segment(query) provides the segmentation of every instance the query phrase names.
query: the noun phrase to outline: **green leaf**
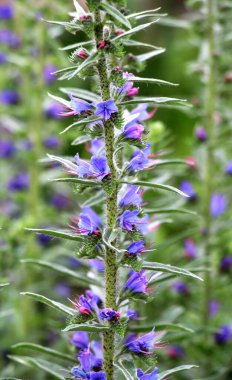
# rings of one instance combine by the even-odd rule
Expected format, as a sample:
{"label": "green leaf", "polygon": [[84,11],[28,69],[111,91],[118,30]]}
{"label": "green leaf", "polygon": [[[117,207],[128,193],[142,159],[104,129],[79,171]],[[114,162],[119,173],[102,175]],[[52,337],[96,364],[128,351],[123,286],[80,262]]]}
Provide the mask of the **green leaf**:
{"label": "green leaf", "polygon": [[130,29],[131,27],[131,25],[127,18],[116,8],[111,5],[107,3],[101,3],[100,5],[101,9],[102,9],[107,12],[107,13],[118,21],[125,26]]}
{"label": "green leaf", "polygon": [[69,177],[71,178],[62,178],[52,179],[51,182],[57,182],[72,183],[82,185],[88,187],[97,186],[101,186],[101,182],[99,181],[89,180],[85,179],[75,178]]}
{"label": "green leaf", "polygon": [[136,18],[136,17],[145,15],[159,11],[161,8],[162,7],[158,7],[158,8],[150,10],[145,10],[140,12],[134,13],[131,14],[127,16],[128,19],[132,18]]}
{"label": "green leaf", "polygon": [[56,364],[49,362],[51,361],[46,361],[41,359],[37,359],[25,356],[21,356],[9,355],[8,357],[12,360],[21,364],[24,365],[31,367],[35,367],[41,369],[50,374],[53,375],[56,379],[65,380],[65,378],[62,374],[65,370],[64,368]]}
{"label": "green leaf", "polygon": [[183,365],[178,367],[177,367],[170,370],[165,371],[160,373],[158,376],[158,380],[160,380],[164,379],[168,376],[174,373],[186,370],[189,370],[193,368],[198,368],[198,366],[194,365]]}
{"label": "green leaf", "polygon": [[172,27],[184,29],[190,29],[191,25],[191,22],[181,19],[183,20],[176,18],[166,17],[159,20],[159,24],[170,27]]}
{"label": "green leaf", "polygon": [[2,288],[10,285],[10,283],[1,283],[0,286],[0,288]]}
{"label": "green leaf", "polygon": [[91,324],[85,323],[87,324],[76,324],[68,325],[65,329],[61,330],[64,332],[75,331],[79,331],[96,332],[103,332],[109,330],[109,327],[98,324]]}
{"label": "green leaf", "polygon": [[154,262],[143,262],[142,267],[143,269],[150,270],[158,271],[163,272],[173,273],[179,275],[190,277],[203,281],[203,279],[195,274],[191,272],[188,270],[166,264]]}
{"label": "green leaf", "polygon": [[51,356],[54,357],[61,359],[66,360],[73,363],[73,362],[76,363],[76,359],[70,356],[53,349],[45,347],[41,345],[31,343],[27,342],[23,342],[13,345],[12,348],[13,350],[28,349],[34,350]]}
{"label": "green leaf", "polygon": [[[114,365],[121,373],[124,377],[124,379],[129,380],[133,380],[136,378],[132,376],[128,370],[124,367],[122,363],[114,363]],[[121,376],[120,375],[120,380],[121,380]]]}
{"label": "green leaf", "polygon": [[91,40],[89,41],[80,42],[73,44],[63,47],[60,47],[59,50],[63,51],[75,49],[79,47],[90,45],[95,43],[93,42],[95,41]]}
{"label": "green leaf", "polygon": [[[139,55],[136,55],[136,59],[140,61],[138,62],[143,62],[148,60],[149,59],[153,58],[153,57],[163,53],[167,50],[165,49],[159,49],[154,50],[150,52]],[[164,83],[161,84],[168,84],[168,82]],[[172,83],[171,85],[176,85]]]}
{"label": "green leaf", "polygon": [[[69,80],[71,79],[75,76],[82,70],[95,62],[96,56],[97,58],[98,52],[96,51],[94,52],[85,60],[78,66],[76,70],[75,69],[67,79]],[[64,79],[62,78],[61,78],[59,79]]]}
{"label": "green leaf", "polygon": [[84,125],[100,120],[101,120],[103,119],[99,116],[92,116],[85,118],[82,120],[75,122],[74,123],[70,125],[61,132],[60,133],[60,134],[64,134],[65,133],[71,129],[76,126]]}
{"label": "green leaf", "polygon": [[159,159],[155,160],[155,166],[170,165],[181,164],[186,166],[187,164],[186,160],[180,159]]}
{"label": "green leaf", "polygon": [[[180,324],[166,323],[158,323],[156,324],[155,325],[155,330],[158,331],[164,330],[173,331],[183,331],[187,332],[192,333],[195,331],[191,329]],[[145,325],[137,325],[133,326],[133,325],[129,327],[129,331],[136,332],[148,332],[152,330],[154,326],[154,324],[152,325],[147,324]]]}
{"label": "green leaf", "polygon": [[127,101],[120,102],[119,105],[125,105],[141,103],[155,103],[155,105],[160,106],[160,104],[172,102],[185,102],[186,100],[176,98],[164,97],[148,97],[144,98],[142,97],[138,97]]}
{"label": "green leaf", "polygon": [[140,186],[148,187],[154,189],[166,190],[167,191],[176,193],[184,197],[188,197],[189,196],[180,190],[174,187],[169,185],[159,184],[152,183],[144,181],[127,181],[123,180],[125,181],[120,181],[120,183],[124,183],[133,185]]}
{"label": "green leaf", "polygon": [[66,315],[73,316],[76,314],[74,310],[56,301],[49,299],[46,297],[42,296],[42,295],[30,292],[23,292],[19,293],[24,296],[28,296],[36,300],[37,301],[47,305],[57,310],[66,314]]}
{"label": "green leaf", "polygon": [[49,93],[48,92],[49,97],[61,104],[64,105],[64,106],[69,108],[70,106],[70,102],[60,97],[55,96]]}
{"label": "green leaf", "polygon": [[56,230],[44,229],[26,228],[26,230],[38,233],[39,234],[44,234],[46,235],[64,239],[69,240],[78,241],[82,242],[84,240],[83,237],[74,233],[71,233],[70,230]]}
{"label": "green leaf", "polygon": [[31,259],[24,259],[19,261],[21,262],[21,263],[34,265],[38,266],[55,271],[56,272],[72,277],[79,281],[79,285],[87,286],[91,284],[98,285],[100,283],[93,279],[91,279],[86,276],[81,275],[76,272],[61,265],[51,262],[41,260]]}
{"label": "green leaf", "polygon": [[60,92],[61,91],[67,94],[72,94],[72,95],[85,100],[90,101],[100,101],[100,96],[97,95],[90,91],[89,91],[82,89],[74,88],[70,87],[66,88],[60,88]]}
{"label": "green leaf", "polygon": [[186,214],[195,215],[196,217],[197,213],[196,212],[186,209],[177,209],[173,208],[167,209],[158,208],[154,209],[149,209],[144,211],[148,214],[170,214],[175,213]]}
{"label": "green leaf", "polygon": [[164,85],[177,86],[179,85],[174,83],[173,83],[162,80],[157,79],[153,78],[144,78],[138,77],[134,76],[136,77],[130,77],[128,80],[138,83],[149,83],[161,85],[160,84]]}
{"label": "green leaf", "polygon": [[105,200],[105,193],[100,191],[98,191],[95,195],[86,200],[82,205],[82,207],[91,207],[95,205],[98,205],[100,201],[101,202]]}
{"label": "green leaf", "polygon": [[149,27],[153,24],[157,22],[159,19],[155,20],[152,20],[154,21],[148,23],[139,25],[123,33],[112,39],[112,42],[114,42],[124,38],[126,36],[128,36],[132,34],[136,33],[141,30],[143,30]]}
{"label": "green leaf", "polygon": [[132,40],[131,39],[129,40],[122,41],[123,45],[127,46],[140,47],[146,48],[150,48],[158,50],[167,50],[160,47],[155,46],[151,44],[145,43],[140,41]]}
{"label": "green leaf", "polygon": [[75,146],[86,143],[87,142],[91,140],[91,137],[87,136],[80,136],[74,140],[71,144],[71,145]]}

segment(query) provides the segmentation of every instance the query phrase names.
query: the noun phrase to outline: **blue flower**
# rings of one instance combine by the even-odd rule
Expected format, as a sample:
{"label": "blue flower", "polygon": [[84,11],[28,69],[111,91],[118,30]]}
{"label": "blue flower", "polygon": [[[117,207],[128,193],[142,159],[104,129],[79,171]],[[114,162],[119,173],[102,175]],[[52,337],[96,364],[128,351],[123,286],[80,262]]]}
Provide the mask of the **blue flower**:
{"label": "blue flower", "polygon": [[89,207],[85,207],[82,209],[82,213],[80,215],[78,226],[82,234],[98,234],[99,228],[103,227],[102,226],[101,220],[99,216],[96,214],[94,210],[93,210]]}
{"label": "blue flower", "polygon": [[150,356],[153,352],[153,348],[155,347],[154,342],[154,340],[156,336],[154,330],[154,328],[151,332],[128,343],[127,344],[126,346],[127,350],[131,351],[137,355],[139,355]]}
{"label": "blue flower", "polygon": [[100,115],[104,120],[108,120],[111,116],[113,114],[119,111],[113,100],[109,100],[101,102],[96,105],[96,109],[95,113],[96,115]]}
{"label": "blue flower", "polygon": [[142,204],[142,200],[141,196],[142,194],[142,190],[138,187],[134,185],[127,185],[126,188],[126,190],[124,194],[121,198],[119,202],[119,206],[122,207],[130,206],[131,205],[135,206],[139,206]]}
{"label": "blue flower", "polygon": [[156,368],[150,373],[144,374],[144,373],[140,368],[138,369],[137,370],[137,376],[139,380],[158,380],[158,368]]}
{"label": "blue flower", "polygon": [[87,350],[89,346],[89,338],[87,332],[83,331],[78,331],[74,333],[71,338],[71,341],[77,349],[79,349],[83,351]]}
{"label": "blue flower", "polygon": [[81,380],[90,379],[89,375],[81,369],[78,367],[74,367],[74,369],[73,367],[71,371],[72,375],[76,378],[74,379]]}
{"label": "blue flower", "polygon": [[127,166],[128,171],[130,172],[143,170],[149,163],[149,156],[151,153],[150,148],[151,144],[147,144],[146,148],[145,148],[141,150],[137,150],[132,156],[130,161]]}
{"label": "blue flower", "polygon": [[13,156],[15,154],[16,150],[14,143],[10,140],[0,140],[0,158],[9,158]]}
{"label": "blue flower", "polygon": [[59,147],[60,145],[60,141],[58,137],[56,136],[49,136],[45,138],[43,142],[45,147],[46,147],[50,149],[55,149]]}
{"label": "blue flower", "polygon": [[197,252],[197,248],[194,242],[191,238],[187,238],[189,239],[185,239],[184,244],[184,252],[186,257],[192,259],[196,258]]}
{"label": "blue flower", "polygon": [[7,61],[7,55],[5,53],[1,52],[0,53],[0,65],[2,65],[6,63]]}
{"label": "blue flower", "polygon": [[221,326],[220,326],[218,330],[214,335],[215,342],[219,345],[221,345],[225,344],[229,341],[231,340],[232,336],[232,330],[230,325],[226,324]]}
{"label": "blue flower", "polygon": [[208,308],[209,314],[212,318],[213,317],[218,313],[220,306],[219,302],[215,299],[211,299],[209,302]]}
{"label": "blue flower", "polygon": [[105,267],[104,261],[103,261],[96,259],[90,259],[89,262],[90,267],[91,267],[100,272],[104,271]]}
{"label": "blue flower", "polygon": [[218,193],[216,193],[212,195],[211,200],[210,210],[212,218],[213,217],[218,217],[226,211],[227,207],[227,200],[225,195]]}
{"label": "blue flower", "polygon": [[189,293],[189,289],[186,283],[180,280],[175,281],[172,285],[172,289],[176,292],[181,294],[186,295]]}
{"label": "blue flower", "polygon": [[126,283],[125,282],[124,290],[132,295],[147,295],[148,285],[148,279],[147,279],[145,271],[143,270],[139,272],[133,270],[129,272],[129,277]]}
{"label": "blue flower", "polygon": [[55,74],[53,73],[57,71],[57,67],[51,64],[46,64],[43,70],[43,74],[44,82],[49,85],[53,84],[56,80],[57,79]]}
{"label": "blue flower", "polygon": [[19,95],[16,91],[12,90],[9,90],[7,89],[0,92],[0,103],[4,104],[5,105],[17,105],[19,103],[20,99]]}
{"label": "blue flower", "polygon": [[116,322],[118,321],[120,317],[120,313],[119,312],[114,310],[111,308],[105,308],[100,311],[99,316],[102,320],[108,320],[110,322]]}
{"label": "blue flower", "polygon": [[88,316],[94,313],[98,310],[98,303],[99,297],[94,295],[94,294],[90,296],[86,291],[86,294],[79,297],[78,300],[76,298],[74,301],[70,300],[70,301],[77,311],[84,316]]}
{"label": "blue flower", "polygon": [[187,181],[183,181],[181,184],[180,188],[181,190],[182,191],[189,196],[188,200],[192,201],[196,200],[197,196],[197,194],[193,187],[191,183]]}
{"label": "blue flower", "polygon": [[11,20],[14,16],[14,10],[12,6],[13,5],[4,4],[0,4],[0,19],[5,20]]}
{"label": "blue flower", "polygon": [[76,98],[74,97],[70,94],[69,96],[71,100],[70,101],[68,106],[67,107],[67,112],[62,112],[61,116],[70,116],[79,115],[83,113],[87,113],[87,114],[92,110],[93,106],[87,102],[81,99]]}
{"label": "blue flower", "polygon": [[58,210],[62,210],[67,208],[70,204],[70,198],[64,194],[56,193],[50,199],[50,203]]}
{"label": "blue flower", "polygon": [[147,228],[147,223],[148,217],[147,215],[142,218],[140,218],[138,217],[139,211],[137,210],[129,211],[131,210],[127,210],[120,216],[119,221],[120,227],[128,231],[138,231],[145,232]]}
{"label": "blue flower", "polygon": [[16,35],[10,30],[6,29],[2,29],[1,31],[0,29],[0,43],[7,45],[12,48],[19,48],[21,42],[20,38]]}
{"label": "blue flower", "polygon": [[135,123],[131,125],[129,124],[125,125],[124,128],[122,135],[126,138],[128,139],[132,139],[141,140],[144,130],[145,129],[143,125],[136,123]]}
{"label": "blue flower", "polygon": [[101,153],[102,151],[105,146],[105,143],[103,139],[93,139],[95,140],[91,140],[90,145],[90,152],[94,155],[98,155],[100,151]]}
{"label": "blue flower", "polygon": [[169,346],[167,350],[168,356],[172,359],[179,359],[183,357],[184,355],[184,349],[183,351],[182,347],[175,345],[171,345],[173,346]]}
{"label": "blue flower", "polygon": [[43,247],[45,247],[49,245],[52,239],[52,237],[44,234],[37,234],[36,237],[36,239],[39,245]]}
{"label": "blue flower", "polygon": [[99,157],[95,156],[92,156],[91,160],[92,168],[93,175],[101,180],[106,176],[110,174],[110,170],[108,166],[106,157],[104,156]]}
{"label": "blue flower", "polygon": [[220,268],[221,272],[229,272],[232,266],[232,255],[226,255],[228,256],[224,256],[221,260],[220,264]]}
{"label": "blue flower", "polygon": [[105,373],[106,372],[100,371],[102,372],[91,372],[90,376],[90,380],[107,380]]}
{"label": "blue flower", "polygon": [[63,108],[59,103],[50,102],[44,109],[44,113],[45,115],[48,119],[60,119],[62,118],[62,114]]}
{"label": "blue flower", "polygon": [[24,172],[21,172],[17,174],[10,179],[7,185],[8,190],[12,192],[20,192],[28,189],[29,187],[30,181],[28,173]]}
{"label": "blue flower", "polygon": [[203,142],[207,140],[208,136],[207,132],[204,128],[200,127],[196,129],[196,136],[198,140]]}
{"label": "blue flower", "polygon": [[136,241],[130,244],[128,248],[126,249],[126,253],[130,256],[135,256],[143,252],[145,248],[144,243],[144,241],[140,240],[142,241]]}
{"label": "blue flower", "polygon": [[228,163],[226,167],[226,174],[231,175],[232,175],[232,161],[228,162]]}
{"label": "blue flower", "polygon": [[86,161],[82,160],[79,158],[79,154],[76,154],[74,160],[75,158],[76,165],[77,163],[76,174],[81,178],[82,178],[94,175],[92,169],[91,164],[87,163]]}
{"label": "blue flower", "polygon": [[129,318],[130,322],[131,321],[135,320],[138,316],[138,312],[136,310],[132,309],[128,309],[126,313],[126,314]]}

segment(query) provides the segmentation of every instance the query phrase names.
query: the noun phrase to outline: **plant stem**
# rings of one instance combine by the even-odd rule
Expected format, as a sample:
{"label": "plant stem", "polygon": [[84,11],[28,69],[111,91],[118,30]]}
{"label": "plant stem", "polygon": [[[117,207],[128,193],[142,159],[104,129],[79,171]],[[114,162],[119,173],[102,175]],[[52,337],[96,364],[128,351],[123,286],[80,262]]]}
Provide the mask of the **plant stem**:
{"label": "plant stem", "polygon": [[[107,248],[105,258],[105,306],[109,308],[116,309],[117,283],[117,260],[116,253],[113,249]],[[115,348],[115,334],[113,330],[111,330],[104,333],[103,338],[104,360],[104,369],[106,374],[107,380],[113,380],[114,376],[114,364],[113,364]],[[113,159],[115,138],[114,133],[114,126],[113,121],[109,120],[104,123],[104,136],[106,147],[106,154],[108,165],[109,166],[113,182],[117,180],[117,175]],[[100,81],[100,84],[102,100],[105,101],[110,99],[110,83],[107,68],[107,60],[103,52],[102,55],[98,62],[97,68]],[[117,187],[111,195],[107,195],[107,228],[115,228],[117,220]],[[101,19],[100,10],[95,10],[95,36],[96,46],[103,38],[103,25]]]}
{"label": "plant stem", "polygon": [[208,67],[209,71],[208,75],[207,90],[206,117],[206,128],[208,136],[208,140],[206,150],[206,161],[205,184],[205,194],[204,205],[205,203],[204,218],[205,228],[207,232],[207,235],[205,240],[204,253],[209,270],[205,275],[203,318],[203,325],[207,330],[209,322],[209,303],[211,298],[212,286],[211,269],[213,269],[213,265],[210,242],[211,232],[211,218],[210,209],[211,197],[213,190],[213,185],[214,156],[213,147],[215,128],[215,122],[214,115],[216,107],[216,78],[215,45],[215,0],[207,0],[206,4],[207,8],[207,17],[208,53]]}

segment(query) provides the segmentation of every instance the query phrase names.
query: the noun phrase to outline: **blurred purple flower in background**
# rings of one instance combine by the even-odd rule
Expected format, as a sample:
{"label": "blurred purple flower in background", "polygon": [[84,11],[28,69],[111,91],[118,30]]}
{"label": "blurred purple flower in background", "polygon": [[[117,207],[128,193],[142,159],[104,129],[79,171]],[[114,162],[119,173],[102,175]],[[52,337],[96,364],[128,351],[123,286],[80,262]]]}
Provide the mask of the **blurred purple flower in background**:
{"label": "blurred purple flower in background", "polygon": [[20,37],[19,37],[10,30],[6,29],[1,29],[0,32],[0,44],[3,44],[8,46],[14,49],[16,49],[20,47],[21,43],[21,41]]}
{"label": "blurred purple flower in background", "polygon": [[19,103],[20,99],[19,93],[14,90],[9,90],[7,89],[0,92],[0,103],[4,104],[5,105],[17,105]]}
{"label": "blurred purple flower in background", "polygon": [[60,145],[60,139],[56,136],[49,136],[47,137],[43,140],[44,146],[50,149],[55,149],[59,147]]}
{"label": "blurred purple flower in background", "polygon": [[177,293],[185,295],[189,294],[189,290],[188,285],[184,282],[180,280],[176,280],[172,285],[172,289]]}
{"label": "blurred purple flower in background", "polygon": [[218,330],[214,335],[215,342],[219,345],[222,345],[227,343],[227,342],[231,340],[232,336],[232,330],[230,325],[229,324],[225,324],[225,325],[220,326]]}
{"label": "blurred purple flower in background", "polygon": [[213,217],[218,217],[222,215],[225,212],[227,208],[227,200],[225,195],[224,194],[216,193],[212,195],[211,200],[210,210],[212,218]]}
{"label": "blurred purple flower in background", "polygon": [[36,237],[37,241],[40,246],[45,247],[49,245],[52,239],[52,237],[44,234],[37,234]]}
{"label": "blurred purple flower in background", "polygon": [[232,175],[232,161],[231,161],[227,163],[226,170],[226,174],[231,175]]}
{"label": "blurred purple flower in background", "polygon": [[70,294],[70,287],[65,283],[59,283],[55,286],[55,290],[61,297],[65,298],[68,298]]}
{"label": "blurred purple flower in background", "polygon": [[137,319],[138,315],[139,315],[137,311],[133,309],[128,309],[126,313],[126,314],[129,318],[130,321],[132,321],[136,319]]}
{"label": "blurred purple flower in background", "polygon": [[96,259],[90,259],[89,262],[90,267],[91,267],[96,270],[100,272],[103,271],[104,271],[105,267],[104,261]]}
{"label": "blurred purple flower in background", "polygon": [[0,65],[2,65],[6,63],[7,61],[7,55],[5,53],[1,52],[0,53]]}
{"label": "blurred purple flower in background", "polygon": [[55,102],[53,103],[49,103],[49,104],[45,106],[44,111],[45,116],[49,119],[61,119],[62,117],[61,112],[62,114],[63,108],[59,103],[55,103]]}
{"label": "blurred purple flower in background", "polygon": [[202,142],[206,141],[208,137],[207,131],[203,128],[202,127],[198,127],[197,129],[196,127],[196,133],[195,131],[196,137],[197,139]]}
{"label": "blurred purple flower in background", "polygon": [[182,181],[181,185],[180,186],[181,191],[182,191],[190,197],[188,198],[186,199],[192,201],[193,201],[197,199],[197,194],[194,188],[193,189],[193,185],[188,181]]}
{"label": "blurred purple flower in background", "polygon": [[0,158],[8,158],[12,157],[15,153],[16,152],[16,148],[13,142],[14,141],[8,140],[0,140]]}
{"label": "blurred purple flower in background", "polygon": [[46,64],[43,70],[43,74],[44,82],[49,85],[53,84],[56,80],[57,79],[55,74],[53,73],[57,71],[57,67],[51,64]]}
{"label": "blurred purple flower in background", "polygon": [[229,272],[231,270],[232,266],[232,255],[229,255],[225,256],[221,259],[220,264],[220,271],[223,272]]}
{"label": "blurred purple flower in background", "polygon": [[14,10],[12,5],[10,1],[8,0],[9,2],[9,4],[5,3],[6,4],[0,4],[0,19],[3,20],[11,20],[14,16]]}
{"label": "blurred purple flower in background", "polygon": [[167,353],[169,357],[169,358],[174,359],[178,359],[182,358],[185,354],[185,353],[182,347],[176,345],[172,345],[167,348]]}
{"label": "blurred purple flower in background", "polygon": [[209,315],[212,317],[216,316],[219,310],[220,306],[219,302],[215,299],[211,299],[209,303]]}
{"label": "blurred purple flower in background", "polygon": [[14,192],[18,192],[23,191],[28,189],[29,187],[30,182],[29,175],[27,172],[22,172],[15,174],[8,182],[7,187],[9,191]]}
{"label": "blurred purple flower in background", "polygon": [[89,345],[89,338],[87,332],[82,331],[78,331],[74,333],[71,338],[71,341],[77,349],[79,349],[83,351],[87,350]]}
{"label": "blurred purple flower in background", "polygon": [[196,245],[192,239],[190,238],[186,238],[184,242],[184,254],[187,258],[191,259],[195,259],[197,254],[197,249]]}
{"label": "blurred purple flower in background", "polygon": [[70,198],[64,194],[56,193],[50,198],[50,202],[55,208],[59,210],[63,210],[67,208],[70,204]]}

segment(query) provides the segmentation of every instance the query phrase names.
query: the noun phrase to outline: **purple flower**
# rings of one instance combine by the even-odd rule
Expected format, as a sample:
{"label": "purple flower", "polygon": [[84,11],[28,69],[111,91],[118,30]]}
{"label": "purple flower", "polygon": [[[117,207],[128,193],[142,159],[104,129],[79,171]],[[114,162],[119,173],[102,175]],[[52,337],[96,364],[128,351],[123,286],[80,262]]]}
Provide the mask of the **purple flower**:
{"label": "purple flower", "polygon": [[131,351],[134,353],[138,355],[150,356],[153,352],[153,348],[155,347],[154,340],[156,336],[154,330],[154,328],[151,332],[128,343],[126,345],[127,350]]}
{"label": "purple flower", "polygon": [[141,140],[144,130],[145,129],[143,125],[136,123],[132,125],[130,125],[128,124],[124,126],[124,129],[122,134],[125,138],[132,139]]}
{"label": "purple flower", "polygon": [[5,20],[11,20],[14,16],[14,10],[12,6],[12,4],[0,4],[0,19]]}
{"label": "purple flower", "polygon": [[203,142],[207,140],[208,136],[208,135],[205,129],[201,127],[200,127],[196,129],[196,136],[198,140]]}
{"label": "purple flower", "polygon": [[127,168],[129,171],[130,172],[143,170],[149,163],[149,156],[151,153],[150,148],[151,144],[147,144],[146,148],[145,148],[141,150],[137,150],[132,156]]}
{"label": "purple flower", "polygon": [[94,210],[93,210],[89,207],[85,207],[82,209],[82,213],[80,215],[79,224],[78,222],[78,227],[82,234],[86,235],[91,234],[98,234],[99,230],[102,226],[101,220],[99,216],[96,214]]}
{"label": "purple flower", "polygon": [[167,355],[168,353],[169,358],[174,359],[179,359],[183,357],[184,355],[184,349],[183,351],[182,347],[175,345],[171,345],[173,346],[169,346],[167,350]]}
{"label": "purple flower", "polygon": [[232,161],[228,162],[228,163],[226,167],[226,174],[231,175],[232,175]]}
{"label": "purple flower", "polygon": [[93,176],[93,171],[91,166],[92,165],[86,162],[87,161],[82,160],[79,158],[79,154],[76,154],[75,157],[75,161],[77,165],[76,172],[77,175],[81,178],[87,177],[89,176]]}
{"label": "purple flower", "polygon": [[107,380],[105,373],[106,372],[100,371],[102,372],[91,372],[90,375],[90,380]]}
{"label": "purple flower", "polygon": [[186,240],[185,238],[184,245],[184,253],[187,258],[191,259],[195,259],[197,254],[197,250],[196,246],[194,242],[191,238],[187,238]]}
{"label": "purple flower", "polygon": [[93,139],[95,140],[91,140],[90,145],[90,151],[93,155],[97,155],[102,151],[105,146],[105,143],[103,139]]}
{"label": "purple flower", "polygon": [[12,90],[4,90],[0,92],[0,103],[4,104],[5,105],[17,105],[19,103],[20,99],[19,95],[16,91]]}
{"label": "purple flower", "polygon": [[145,248],[144,242],[142,240],[140,241],[136,241],[130,244],[128,248],[126,249],[126,253],[130,256],[135,256],[143,252]]}
{"label": "purple flower", "polygon": [[226,324],[221,326],[220,326],[218,330],[214,335],[215,342],[219,345],[221,345],[226,344],[230,339],[231,341],[232,335],[232,330],[230,325]]}
{"label": "purple flower", "polygon": [[97,104],[96,107],[95,115],[100,115],[104,120],[108,120],[110,118],[112,114],[118,112],[118,109],[113,100],[109,99],[111,100],[104,101]]}
{"label": "purple flower", "polygon": [[1,52],[0,53],[0,65],[2,65],[6,63],[7,61],[7,55],[5,53]]}
{"label": "purple flower", "polygon": [[119,221],[120,227],[128,231],[138,231],[145,232],[147,227],[147,223],[148,217],[146,214],[144,217],[140,218],[138,217],[139,211],[137,210],[129,211],[131,210],[127,210],[120,216]]}
{"label": "purple flower", "polygon": [[62,114],[63,108],[59,103],[49,103],[44,109],[44,113],[47,118],[50,119],[60,119],[62,118]]}
{"label": "purple flower", "polygon": [[67,113],[66,111],[61,113],[62,116],[70,116],[79,115],[83,113],[87,113],[88,114],[91,109],[92,111],[92,105],[85,101],[74,97],[70,94],[69,96],[71,100],[70,99],[69,105],[65,108],[67,108]]}
{"label": "purple flower", "polygon": [[132,309],[128,309],[126,313],[126,314],[129,318],[130,322],[131,321],[135,320],[138,316],[138,312],[136,310]]}
{"label": "purple flower", "polygon": [[90,379],[89,375],[84,371],[78,367],[74,367],[71,372],[75,379],[79,380],[86,379]]}
{"label": "purple flower", "polygon": [[13,156],[16,151],[16,149],[14,143],[10,140],[0,140],[0,158],[9,158]]}
{"label": "purple flower", "polygon": [[89,341],[88,334],[86,332],[82,331],[78,331],[74,333],[71,338],[71,341],[77,349],[79,349],[83,351],[86,351],[88,349],[89,345]]}
{"label": "purple flower", "polygon": [[232,264],[232,255],[229,255],[225,256],[221,259],[220,264],[220,271],[223,272],[229,272],[231,270]]}
{"label": "purple flower", "polygon": [[29,188],[30,181],[28,173],[24,172],[20,172],[12,177],[9,181],[7,185],[8,190],[12,192],[18,192],[26,190]]}
{"label": "purple flower", "polygon": [[183,181],[181,184],[180,188],[181,190],[182,191],[189,196],[188,200],[193,201],[197,199],[197,194],[193,187],[191,183],[187,181]]}
{"label": "purple flower", "polygon": [[57,193],[51,197],[50,202],[56,209],[61,210],[66,209],[70,204],[70,198],[65,195]]}
{"label": "purple flower", "polygon": [[126,190],[121,198],[119,202],[119,206],[122,207],[130,206],[131,205],[135,206],[139,206],[142,204],[142,200],[141,196],[142,194],[142,190],[138,187],[134,185],[127,185],[126,188]]}
{"label": "purple flower", "polygon": [[120,316],[120,312],[116,311],[111,308],[105,308],[100,311],[99,316],[102,320],[108,320],[110,322],[117,322],[119,320]]}
{"label": "purple flower", "polygon": [[45,247],[49,245],[52,239],[52,237],[44,234],[37,234],[36,237],[37,241],[40,246]]}
{"label": "purple flower", "polygon": [[147,289],[148,291],[148,279],[147,279],[145,271],[143,270],[139,272],[133,270],[129,272],[129,277],[124,287],[124,291],[128,292],[132,295],[146,295],[148,294]]}
{"label": "purple flower", "polygon": [[96,270],[101,272],[104,271],[105,268],[104,261],[103,261],[96,259],[90,259],[89,262],[90,267],[94,268]]}
{"label": "purple flower", "polygon": [[60,145],[60,141],[58,137],[56,136],[49,136],[45,138],[43,142],[45,147],[46,147],[50,149],[55,149],[59,147]]}
{"label": "purple flower", "polygon": [[16,35],[10,30],[6,29],[2,29],[1,31],[0,29],[0,43],[7,45],[12,48],[19,48],[21,42],[20,38]]}
{"label": "purple flower", "polygon": [[109,168],[107,164],[107,161],[105,156],[97,157],[99,156],[92,156],[90,163],[85,162],[85,161],[80,159],[78,154],[76,154],[75,159],[75,161],[77,165],[76,173],[79,177],[83,178],[84,177],[94,177],[100,180],[101,180],[106,176],[110,174],[110,172]]}
{"label": "purple flower", "polygon": [[138,369],[137,370],[137,376],[139,380],[158,380],[158,368],[155,368],[151,373],[147,373],[145,374],[140,368]]}
{"label": "purple flower", "polygon": [[63,283],[58,283],[55,288],[55,290],[58,294],[64,298],[68,298],[70,294],[70,288],[67,284]]}
{"label": "purple flower", "polygon": [[172,285],[172,289],[176,292],[180,294],[186,295],[189,294],[189,289],[186,283],[180,280],[175,281]]}
{"label": "purple flower", "polygon": [[213,317],[218,313],[220,306],[219,302],[215,299],[211,299],[209,302],[208,308],[209,314],[212,318]]}
{"label": "purple flower", "polygon": [[56,77],[54,73],[57,69],[57,67],[51,64],[46,64],[43,70],[43,74],[44,82],[49,85],[53,84],[56,80]]}
{"label": "purple flower", "polygon": [[210,210],[212,218],[213,217],[218,217],[226,211],[227,207],[227,200],[225,195],[218,193],[216,193],[212,195],[211,200]]}
{"label": "purple flower", "polygon": [[88,316],[92,314],[93,313],[95,313],[98,307],[97,305],[99,298],[100,297],[93,295],[91,296],[88,294],[84,295],[81,295],[78,299],[78,300],[75,299],[74,301],[70,300],[72,304],[78,312],[84,316]]}

